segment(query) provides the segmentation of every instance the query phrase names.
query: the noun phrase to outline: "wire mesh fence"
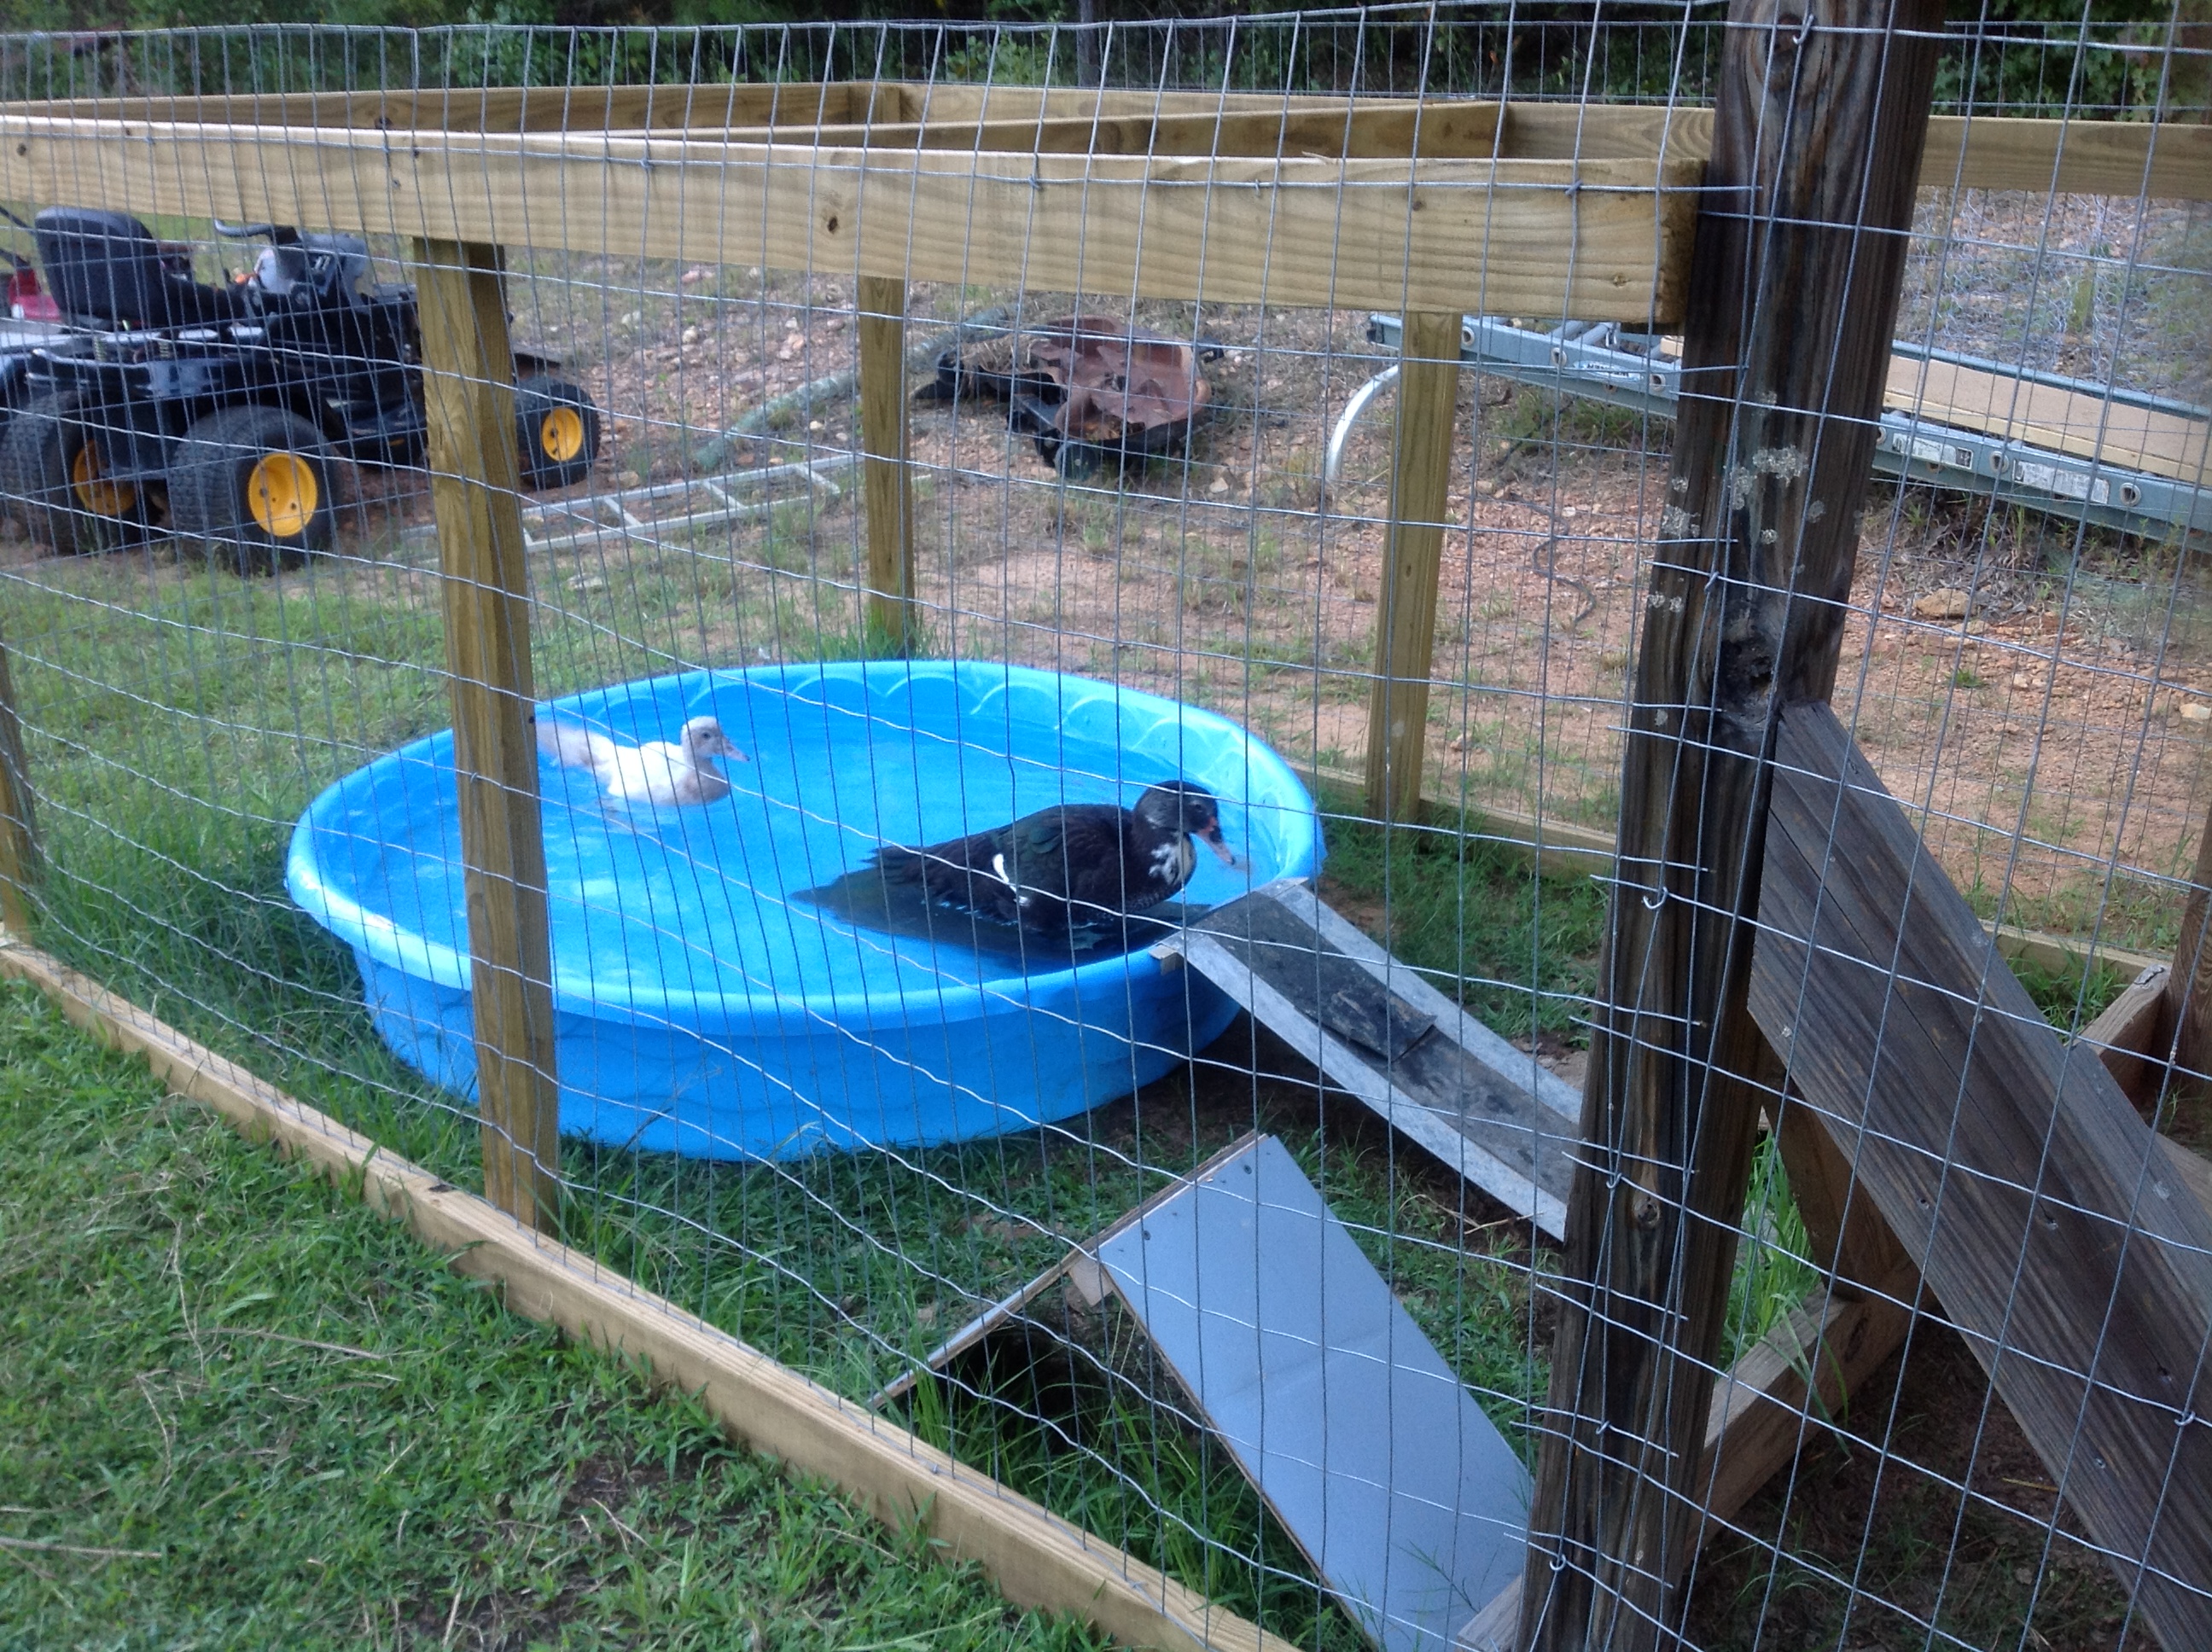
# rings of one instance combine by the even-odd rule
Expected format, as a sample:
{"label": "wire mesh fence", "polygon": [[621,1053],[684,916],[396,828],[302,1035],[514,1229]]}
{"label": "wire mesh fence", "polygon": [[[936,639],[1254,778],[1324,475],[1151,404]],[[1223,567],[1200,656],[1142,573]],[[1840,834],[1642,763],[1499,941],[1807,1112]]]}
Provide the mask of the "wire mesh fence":
{"label": "wire mesh fence", "polygon": [[[0,354],[17,880],[35,944],[413,1160],[471,1187],[1244,1618],[1301,1646],[1445,1646],[1517,1583],[1563,1422],[1556,1339],[1573,1176],[1650,1182],[1654,1229],[1696,1230],[1683,1162],[1660,1176],[1578,1113],[1613,900],[1651,902],[1642,870],[1612,859],[1645,637],[1699,528],[1671,518],[1696,353],[1690,233],[1735,20],[1496,4],[1055,29],[887,25],[611,31],[246,29],[0,40],[0,199],[21,222]],[[2127,987],[2152,959],[2193,979],[2212,683],[2203,567],[2212,291],[2206,46],[2181,15],[1945,27],[1933,46],[1933,107],[1863,489],[1851,507],[1832,706],[1864,770],[1808,724],[1781,732],[1775,806],[1810,872],[1769,872],[1752,1010],[1777,1059],[1707,1048],[1690,1087],[1756,1086],[1708,1372],[1720,1450],[1658,1580],[1687,1645],[2136,1646],[2212,1611],[2193,1455],[2195,1353],[2138,1392],[2135,1310],[2202,1329],[2197,1174],[2157,1144],[2205,1139],[2186,992]],[[2047,1308],[2035,1224],[2061,1209],[2086,1255],[2159,1257]],[[2165,1426],[2165,1477],[2107,1470],[2094,1397],[2117,1393]],[[1940,1083],[1899,1053],[1947,1036],[1916,993],[1963,1011],[1966,1048]],[[1920,847],[1902,884],[1844,872],[1896,819]],[[2020,1366],[2081,1381],[2024,1399]],[[2089,1082],[2106,1048],[2127,1094]]]}

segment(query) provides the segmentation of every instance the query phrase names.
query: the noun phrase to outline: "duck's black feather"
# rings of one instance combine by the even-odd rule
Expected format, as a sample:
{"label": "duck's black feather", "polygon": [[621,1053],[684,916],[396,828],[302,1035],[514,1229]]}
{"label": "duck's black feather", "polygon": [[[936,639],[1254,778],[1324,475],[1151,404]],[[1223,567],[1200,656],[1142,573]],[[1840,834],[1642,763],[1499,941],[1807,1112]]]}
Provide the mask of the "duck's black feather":
{"label": "duck's black feather", "polygon": [[1027,957],[1042,944],[1054,956],[1133,950],[1158,938],[1134,920],[1170,902],[1188,880],[1194,861],[1190,834],[1220,845],[1218,811],[1211,794],[1184,781],[1149,788],[1133,811],[1109,804],[1062,805],[1039,811],[1005,827],[922,847],[885,845],[861,868],[799,896],[866,926]]}

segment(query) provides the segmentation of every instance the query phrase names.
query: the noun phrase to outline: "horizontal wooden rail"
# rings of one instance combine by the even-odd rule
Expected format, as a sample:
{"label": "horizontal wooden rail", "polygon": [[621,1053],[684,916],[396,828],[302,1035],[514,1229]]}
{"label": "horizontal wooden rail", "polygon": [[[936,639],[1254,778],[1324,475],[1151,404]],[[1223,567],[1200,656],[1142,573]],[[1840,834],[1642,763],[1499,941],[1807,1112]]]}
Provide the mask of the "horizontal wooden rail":
{"label": "horizontal wooden rail", "polygon": [[[823,146],[1060,154],[1184,155],[1243,158],[1497,159],[1500,106],[1493,103],[1441,103],[1431,106],[1396,102],[1335,109],[1175,112],[1041,119],[848,125],[775,131],[779,143],[809,142]],[[732,140],[768,141],[771,128],[732,131]]]}
{"label": "horizontal wooden rail", "polygon": [[1691,161],[1550,161],[1160,158],[793,147],[613,135],[373,131],[79,119],[0,111],[0,197],[42,202],[94,200],[112,210],[281,221],[374,234],[921,280],[1018,283],[1027,288],[1233,302],[1457,311],[1473,303],[1598,319],[1664,320],[1679,309],[1698,166]]}
{"label": "horizontal wooden rail", "polygon": [[526,1230],[487,1202],[386,1151],[36,950],[0,943],[0,975],[34,984],[75,1023],[112,1047],[140,1055],[172,1090],[220,1113],[246,1137],[307,1162],[360,1193],[368,1206],[405,1224],[459,1271],[499,1283],[506,1307],[607,1350],[647,1361],[654,1381],[699,1398],[732,1436],[863,1500],[877,1517],[897,1526],[920,1520],[953,1558],[976,1561],[1012,1600],[1082,1618],[1124,1644],[1187,1651],[1260,1652],[1285,1643],[1040,1506],[609,1270],[596,1260]]}
{"label": "horizontal wooden rail", "polygon": [[[1922,187],[2007,190],[2199,200],[2212,199],[2212,126],[2001,117],[1931,116],[1918,180]],[[1560,103],[1514,103],[1507,107],[1498,153],[1518,158],[1600,158],[1666,154],[1705,161],[1711,153],[1712,113],[1706,108]]]}
{"label": "horizontal wooden rail", "polygon": [[[487,132],[711,132],[714,137],[811,145],[1081,154],[1405,157],[1410,153],[1474,159],[1581,161],[1650,159],[1662,153],[1703,164],[1711,148],[1711,110],[1667,106],[1240,94],[1051,91],[885,82],[769,85],[470,88],[51,100],[0,106],[4,115],[163,123]],[[2212,125],[1994,116],[1934,116],[1919,179],[1922,185],[2212,200]]]}

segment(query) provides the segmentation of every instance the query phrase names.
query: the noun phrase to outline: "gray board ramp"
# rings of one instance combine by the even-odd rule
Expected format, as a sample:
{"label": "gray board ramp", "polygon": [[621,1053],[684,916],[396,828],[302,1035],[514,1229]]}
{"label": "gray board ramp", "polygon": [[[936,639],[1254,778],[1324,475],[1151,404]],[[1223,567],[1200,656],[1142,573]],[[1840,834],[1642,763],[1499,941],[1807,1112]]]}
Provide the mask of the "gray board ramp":
{"label": "gray board ramp", "polygon": [[1153,950],[1160,957],[1177,956],[1212,981],[1324,1074],[1427,1151],[1555,1240],[1561,1239],[1580,1132],[1580,1096],[1565,1082],[1473,1017],[1293,880],[1282,880],[1216,908]]}
{"label": "gray board ramp", "polygon": [[1097,1260],[1161,1357],[1332,1591],[1385,1652],[1446,1652],[1455,1630],[1522,1572],[1530,1480],[1519,1456],[1459,1381],[1279,1141],[1263,1136],[1098,1245]]}

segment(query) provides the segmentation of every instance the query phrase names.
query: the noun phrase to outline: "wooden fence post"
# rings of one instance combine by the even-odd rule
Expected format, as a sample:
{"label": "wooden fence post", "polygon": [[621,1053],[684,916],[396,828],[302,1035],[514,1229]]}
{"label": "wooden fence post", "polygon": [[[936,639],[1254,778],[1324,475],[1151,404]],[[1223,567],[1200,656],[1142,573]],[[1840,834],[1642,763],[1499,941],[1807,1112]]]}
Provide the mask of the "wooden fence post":
{"label": "wooden fence post", "polygon": [[902,655],[915,647],[911,480],[905,382],[905,282],[895,277],[861,276],[858,283],[858,350],[868,561],[867,628],[870,653],[883,648]]}
{"label": "wooden fence post", "polygon": [[486,1197],[525,1225],[550,1231],[559,1210],[557,1090],[524,547],[519,510],[516,417],[500,249],[477,244],[422,240],[416,247],[432,489],[441,545],[445,630],[453,710]]}
{"label": "wooden fence post", "polygon": [[1714,137],[1688,281],[1680,409],[1625,743],[1618,869],[1584,1101],[1585,1149],[1576,1173],[1522,1598],[1522,1643],[1549,1652],[1637,1652],[1657,1644],[1680,1619],[1680,1579],[1696,1540],[1699,1462],[1759,1105],[1758,1033],[1746,1006],[1769,788],[1765,764],[1781,703],[1828,696],[1835,673],[1932,89],[1942,0],[1734,0],[1722,60]]}
{"label": "wooden fence post", "polygon": [[1458,313],[1412,313],[1402,318],[1389,519],[1378,606],[1366,774],[1366,810],[1377,821],[1419,818],[1443,526],[1448,508],[1462,319]]}
{"label": "wooden fence post", "polygon": [[30,888],[37,875],[40,859],[33,802],[7,648],[0,642],[0,916],[15,939],[28,940],[31,932]]}

